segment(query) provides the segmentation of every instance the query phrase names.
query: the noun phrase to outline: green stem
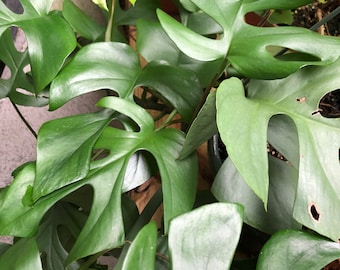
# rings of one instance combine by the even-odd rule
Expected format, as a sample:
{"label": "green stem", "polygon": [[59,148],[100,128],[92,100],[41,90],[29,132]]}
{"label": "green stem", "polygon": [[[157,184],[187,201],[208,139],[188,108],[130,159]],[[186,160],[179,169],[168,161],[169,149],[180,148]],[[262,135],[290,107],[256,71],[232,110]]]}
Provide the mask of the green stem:
{"label": "green stem", "polygon": [[112,29],[113,25],[114,11],[115,0],[112,0],[111,4],[110,13],[109,19],[108,22],[105,34],[105,40],[106,42],[110,42],[112,38]]}
{"label": "green stem", "polygon": [[162,125],[155,130],[156,132],[162,129],[171,124],[173,124],[173,121],[172,120],[177,113],[177,111],[175,108],[169,115]]}
{"label": "green stem", "polygon": [[161,111],[158,115],[153,118],[154,122],[158,121],[159,120],[164,116],[166,115],[166,113],[164,109],[163,111]]}
{"label": "green stem", "polygon": [[340,7],[337,7],[336,9],[332,11],[332,12],[315,24],[310,28],[310,30],[315,31],[321,26],[324,24],[325,24],[331,20],[335,17],[340,14]]}
{"label": "green stem", "polygon": [[18,115],[23,122],[35,138],[36,140],[37,138],[37,133],[35,131],[25,118],[20,111],[14,102],[11,101],[11,103],[13,106]]}
{"label": "green stem", "polygon": [[[315,31],[320,27],[328,22],[340,14],[340,7],[338,7],[329,14],[321,20],[315,24],[313,26],[309,28],[310,30]],[[288,48],[284,48],[275,55],[275,57],[281,56],[282,55],[286,53],[286,52],[290,50]]]}
{"label": "green stem", "polygon": [[103,255],[108,251],[106,250],[104,251],[102,251],[89,257],[89,259],[82,265],[81,266],[78,270],[86,270],[95,262],[96,262],[99,257]]}

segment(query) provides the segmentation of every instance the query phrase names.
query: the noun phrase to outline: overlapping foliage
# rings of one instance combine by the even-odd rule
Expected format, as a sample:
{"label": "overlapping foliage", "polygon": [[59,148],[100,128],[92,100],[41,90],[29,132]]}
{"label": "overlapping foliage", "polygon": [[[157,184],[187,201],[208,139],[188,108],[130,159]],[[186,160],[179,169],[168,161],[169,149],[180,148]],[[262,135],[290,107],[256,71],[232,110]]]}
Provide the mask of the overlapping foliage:
{"label": "overlapping foliage", "polygon": [[[52,1],[38,0],[33,1],[21,0],[24,14],[14,14],[0,1],[0,59],[11,69],[11,79],[0,79],[0,98],[8,97],[16,104],[40,106],[48,101],[50,110],[57,109],[75,97],[96,90],[110,90],[116,93],[98,101],[98,112],[58,119],[46,123],[39,129],[36,162],[24,165],[15,171],[13,183],[0,192],[0,235],[11,235],[17,237],[13,246],[0,245],[0,266],[9,269],[87,269],[94,266],[93,258],[106,253],[115,255],[122,248],[116,269],[135,269],[145,267],[149,269],[198,269],[236,267],[233,261],[243,222],[272,236],[263,248],[258,261],[257,269],[267,269],[279,265],[283,269],[317,269],[340,256],[340,248],[336,242],[340,239],[339,214],[339,174],[340,124],[338,119],[328,119],[319,114],[319,102],[324,95],[340,87],[339,38],[321,36],[308,30],[294,27],[258,27],[247,24],[243,17],[249,12],[271,9],[285,10],[311,3],[307,0],[212,1],[192,0],[174,1],[180,11],[181,23],[157,9],[160,4],[155,0],[139,0],[129,10],[123,10],[117,1],[99,1],[108,22],[106,27],[99,25],[81,11],[69,0],[65,0],[62,12],[49,11]],[[198,164],[195,149],[217,132],[220,134],[229,156],[220,169],[212,185],[216,202],[201,206],[199,201],[204,201],[197,192]],[[141,214],[124,193],[146,181],[149,176],[156,173],[160,175],[162,187]],[[25,33],[29,48],[23,52],[16,51],[9,30],[11,26],[20,27]],[[137,50],[130,47],[120,31],[122,25],[137,25]],[[163,224],[158,233],[154,223],[148,223],[161,201],[164,206]],[[161,126],[156,126],[147,109],[157,110],[168,117]],[[284,156],[285,160],[267,156],[267,141]],[[175,115],[179,117],[186,132],[169,127]],[[277,57],[270,51],[274,48],[289,48],[288,52]],[[76,36],[88,40],[76,48]],[[144,88],[142,96],[135,96],[136,87]],[[231,66],[239,78],[227,76]],[[140,55],[148,62],[141,66]],[[25,73],[23,67],[31,66],[31,71]],[[24,89],[32,94],[24,94],[17,89]],[[19,251],[21,260],[15,259]],[[120,129],[112,124],[119,122]]]}

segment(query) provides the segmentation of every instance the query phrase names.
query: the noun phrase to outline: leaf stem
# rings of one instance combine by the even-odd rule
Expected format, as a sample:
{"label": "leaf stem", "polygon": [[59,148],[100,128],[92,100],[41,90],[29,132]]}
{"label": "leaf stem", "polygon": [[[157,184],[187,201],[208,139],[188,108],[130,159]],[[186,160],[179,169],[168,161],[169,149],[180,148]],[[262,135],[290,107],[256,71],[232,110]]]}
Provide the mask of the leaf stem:
{"label": "leaf stem", "polygon": [[155,130],[156,132],[164,128],[169,125],[173,124],[175,122],[172,120],[177,113],[177,111],[178,110],[174,109],[172,111],[162,125],[160,126]]}
{"label": "leaf stem", "polygon": [[[313,26],[309,28],[310,30],[315,31],[321,26],[327,23],[332,19],[338,15],[340,14],[340,7],[338,7],[329,14],[321,20],[315,24]],[[280,56],[284,54],[289,50],[288,48],[284,48],[275,55],[275,57],[276,57]]]}
{"label": "leaf stem", "polygon": [[105,40],[106,42],[110,42],[112,39],[112,30],[113,26],[114,10],[115,0],[112,0],[111,3],[110,14],[106,30],[105,35]]}
{"label": "leaf stem", "polygon": [[20,111],[15,103],[11,101],[11,103],[13,106],[18,115],[23,122],[35,138],[36,140],[37,138],[37,133],[35,131],[25,118]]}

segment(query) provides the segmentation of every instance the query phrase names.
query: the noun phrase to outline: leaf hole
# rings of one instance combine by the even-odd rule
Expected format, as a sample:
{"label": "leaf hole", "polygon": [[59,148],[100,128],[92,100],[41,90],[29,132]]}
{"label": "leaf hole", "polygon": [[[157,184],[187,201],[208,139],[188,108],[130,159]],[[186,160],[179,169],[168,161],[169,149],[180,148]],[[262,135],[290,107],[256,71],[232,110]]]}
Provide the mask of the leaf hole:
{"label": "leaf hole", "polygon": [[281,61],[285,61],[310,62],[320,62],[321,60],[320,58],[315,56],[311,54],[306,53],[297,51],[291,48],[286,48],[281,46],[267,45],[266,48],[267,52],[273,56],[277,59]]}
{"label": "leaf hole", "polygon": [[94,149],[91,156],[92,156],[91,160],[94,161],[100,160],[106,158],[108,155],[109,157],[110,151],[107,149]]}
{"label": "leaf hole", "polygon": [[319,222],[320,218],[320,214],[321,216],[320,212],[315,204],[316,203],[311,203],[309,207],[309,213],[312,218],[315,222]]}
{"label": "leaf hole", "polygon": [[340,116],[340,89],[336,89],[328,93],[322,97],[319,103],[319,107],[321,115],[326,118],[339,118]]}
{"label": "leaf hole", "polygon": [[109,123],[109,127],[110,125],[111,127],[125,130],[133,132],[139,132],[140,130],[140,126],[132,119],[123,114],[121,114],[119,115]]}
{"label": "leaf hole", "polygon": [[3,63],[1,78],[1,79],[5,80],[9,80],[11,78],[12,74],[11,70],[7,65],[6,67]]}
{"label": "leaf hole", "polygon": [[[262,27],[269,27],[273,26],[271,24],[267,22],[267,19],[264,12],[262,11],[257,11],[255,12],[250,12],[245,15],[244,20],[248,25]],[[263,15],[260,15],[261,14]]]}
{"label": "leaf hole", "polygon": [[35,96],[35,94],[27,90],[20,88],[16,88],[16,91],[19,93],[30,96]]}
{"label": "leaf hole", "polygon": [[31,68],[30,64],[27,64],[27,65],[23,67],[23,71],[26,75],[27,74],[31,72]]}
{"label": "leaf hole", "polygon": [[18,1],[10,0],[3,0],[3,2],[8,8],[9,9],[13,12],[17,14],[22,14],[24,11],[23,7],[20,1],[16,0]]}
{"label": "leaf hole", "polygon": [[[14,27],[11,31],[13,36],[14,44],[15,47],[18,52],[24,52],[27,48],[27,41],[26,36],[24,32],[21,28]],[[16,30],[13,30],[14,29]]]}

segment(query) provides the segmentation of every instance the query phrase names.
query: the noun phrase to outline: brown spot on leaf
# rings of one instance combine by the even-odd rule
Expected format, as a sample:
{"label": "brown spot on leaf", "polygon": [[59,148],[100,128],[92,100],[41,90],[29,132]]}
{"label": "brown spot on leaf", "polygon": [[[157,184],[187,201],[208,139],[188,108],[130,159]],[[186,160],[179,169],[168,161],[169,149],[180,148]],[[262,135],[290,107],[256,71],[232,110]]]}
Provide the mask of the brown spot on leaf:
{"label": "brown spot on leaf", "polygon": [[300,98],[296,98],[296,100],[299,104],[300,103],[306,102],[306,97],[304,96]]}

